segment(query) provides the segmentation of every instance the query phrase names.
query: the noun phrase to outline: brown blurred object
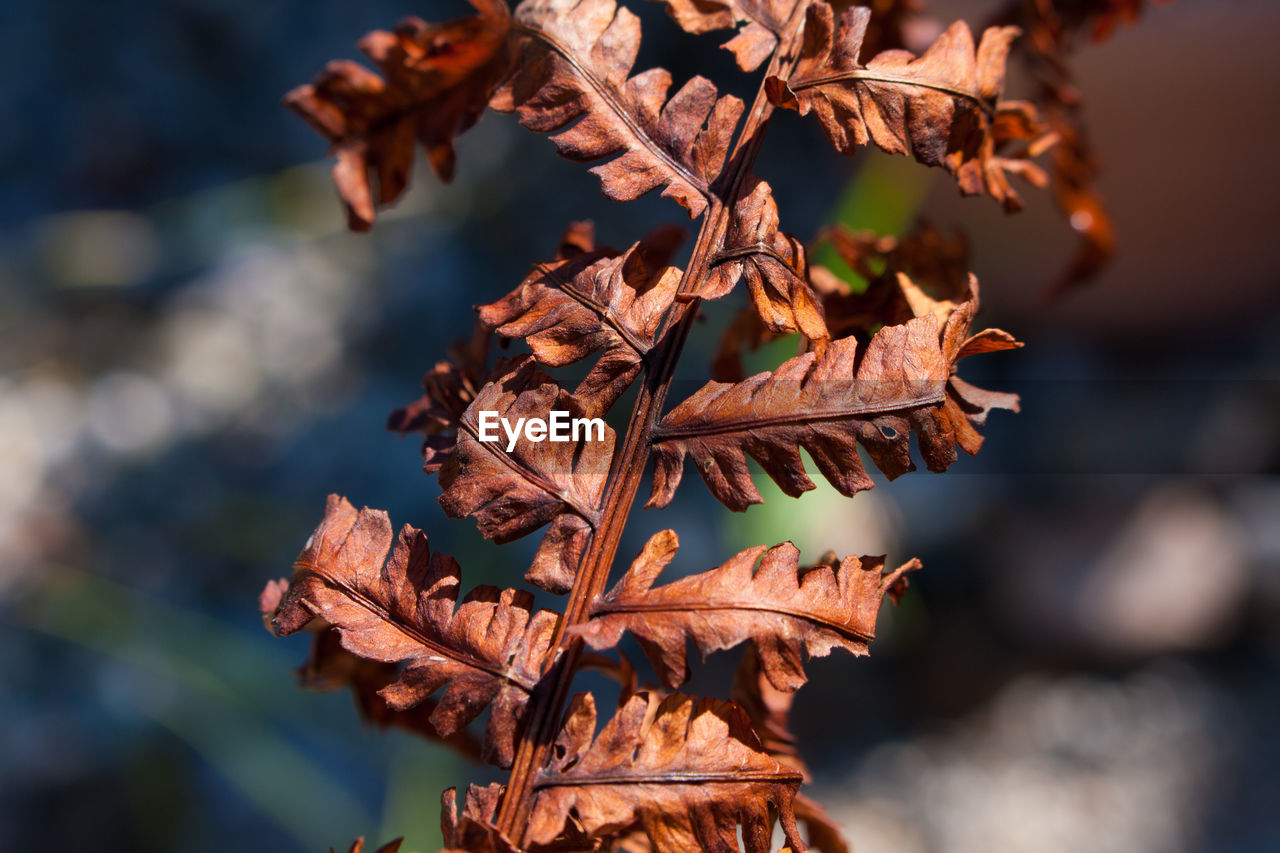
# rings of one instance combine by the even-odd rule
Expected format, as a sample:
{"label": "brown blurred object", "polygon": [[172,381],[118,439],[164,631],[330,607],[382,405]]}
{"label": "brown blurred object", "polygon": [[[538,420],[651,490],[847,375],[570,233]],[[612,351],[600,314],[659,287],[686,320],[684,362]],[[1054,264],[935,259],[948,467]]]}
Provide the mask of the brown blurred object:
{"label": "brown blurred object", "polygon": [[[1107,167],[1093,186],[1106,198],[1120,243],[1114,260],[1086,287],[1045,311],[1041,294],[1052,284],[1053,257],[1073,251],[1050,205],[1032,193],[1026,211],[1010,218],[955,197],[942,185],[931,194],[926,213],[942,228],[964,222],[984,282],[984,304],[1027,339],[1049,334],[1089,335],[1127,346],[1201,332],[1208,326],[1268,316],[1278,304],[1268,235],[1280,186],[1280,166],[1273,159],[1215,154],[1209,146],[1210,129],[1222,129],[1230,140],[1265,140],[1280,134],[1280,116],[1258,105],[1280,102],[1280,56],[1270,45],[1276,25],[1276,5],[1261,0],[1228,4],[1174,3],[1157,7],[1136,27],[1118,29],[1107,42],[1084,45],[1073,59],[1074,82],[1087,94],[1093,150]],[[942,1],[931,7],[940,18],[968,12],[980,17],[986,4]],[[1194,126],[1188,123],[1188,104],[1195,105]]]}

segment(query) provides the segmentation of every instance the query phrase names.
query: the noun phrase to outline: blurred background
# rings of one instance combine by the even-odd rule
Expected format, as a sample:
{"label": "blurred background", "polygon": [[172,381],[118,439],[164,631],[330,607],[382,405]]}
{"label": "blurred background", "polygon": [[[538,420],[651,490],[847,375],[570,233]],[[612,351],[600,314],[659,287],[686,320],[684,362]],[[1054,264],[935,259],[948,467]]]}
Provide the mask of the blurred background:
{"label": "blurred background", "polygon": [[[254,605],[265,580],[285,575],[333,491],[426,529],[435,547],[460,559],[467,583],[516,583],[537,540],[495,548],[437,508],[438,485],[420,472],[417,444],[382,431],[387,412],[417,396],[420,376],[471,323],[470,306],[505,294],[573,219],[593,218],[603,241],[623,245],[681,211],[656,197],[622,207],[600,197],[595,179],[505,117],[489,114],[459,144],[459,177],[445,188],[420,168],[411,194],[367,236],[346,234],[320,139],[278,105],[280,95],[352,48],[357,36],[412,12],[433,21],[466,13],[461,1],[17,0],[0,29],[0,351],[0,850],[320,851],[362,835],[435,850],[440,788],[494,777],[428,744],[361,726],[348,695],[307,693],[294,684],[308,641],[270,637]],[[756,171],[773,182],[785,226],[806,239],[831,220],[898,233],[919,217],[969,234],[987,322],[1016,332],[1027,349],[965,363],[965,377],[1023,394],[1023,414],[993,417],[984,451],[941,476],[917,472],[847,502],[825,488],[789,502],[757,476],[768,502],[738,517],[720,509],[692,479],[669,511],[636,515],[621,552],[632,555],[651,531],[673,525],[683,538],[679,570],[703,571],[743,546],[794,539],[808,559],[826,550],[921,557],[926,566],[900,608],[886,608],[871,659],[820,659],[796,702],[796,728],[822,798],[861,853],[935,851],[1274,851],[1280,840],[1280,348],[1276,245],[1280,166],[1266,148],[1280,133],[1280,55],[1273,50],[1280,9],[1265,0],[1178,0],[1080,53],[1076,64],[1122,245],[1118,259],[1088,288],[1051,304],[1042,298],[1070,255],[1074,240],[1043,193],[1012,218],[985,199],[959,199],[950,180],[898,157],[833,154],[813,122],[780,114]],[[665,64],[681,80],[700,70],[741,91],[749,84],[715,43],[681,34],[655,4],[636,4],[647,29],[640,65]],[[715,312],[685,357],[687,392],[711,358]],[[701,667],[693,689],[727,693],[734,655]],[[937,16],[983,22],[987,5],[937,1]]]}

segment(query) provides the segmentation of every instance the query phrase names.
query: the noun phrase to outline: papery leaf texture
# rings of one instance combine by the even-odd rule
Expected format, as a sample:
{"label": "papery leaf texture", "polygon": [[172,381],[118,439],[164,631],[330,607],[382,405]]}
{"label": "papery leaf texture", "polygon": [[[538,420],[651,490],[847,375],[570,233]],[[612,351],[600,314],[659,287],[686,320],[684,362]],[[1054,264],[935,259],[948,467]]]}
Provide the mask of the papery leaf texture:
{"label": "papery leaf texture", "polygon": [[719,98],[715,84],[703,77],[693,77],[671,96],[672,75],[659,67],[631,75],[640,43],[640,19],[611,0],[525,0],[515,11],[516,28],[523,37],[512,75],[506,79],[490,103],[495,110],[517,113],[522,126],[539,133],[555,133],[551,138],[561,156],[578,161],[608,160],[590,169],[601,181],[604,194],[615,201],[629,201],[656,189],[682,205],[693,219],[706,208],[712,195],[712,186],[723,165],[743,104],[731,94]]}
{"label": "papery leaf texture", "polygon": [[548,611],[534,611],[530,593],[479,586],[459,601],[460,568],[454,559],[431,551],[424,533],[406,525],[395,538],[386,512],[367,509],[358,511],[342,497],[330,496],[325,517],[295,562],[292,579],[270,621],[276,635],[289,635],[318,620],[339,630],[344,648],[362,659],[404,665],[397,679],[378,691],[392,709],[409,709],[444,688],[430,721],[442,738],[456,733],[487,708],[491,708],[484,746],[486,758],[503,767],[510,764],[522,714],[550,646],[556,615]]}
{"label": "papery leaf texture", "polygon": [[[896,276],[901,271],[927,291],[945,298],[962,300],[969,289],[969,261],[967,243],[961,234],[946,235],[927,223],[922,223],[900,238],[868,231],[854,231],[844,226],[822,229],[817,242],[831,246],[843,263],[864,280],[859,288],[844,280],[822,265],[810,266],[808,282],[820,303],[827,331],[833,338],[855,333],[869,340],[870,334],[883,325],[899,325],[913,316]],[[742,352],[755,350],[782,336],[765,325],[755,310],[749,306],[736,314],[719,340],[711,375],[718,381],[737,382],[744,378]]]}
{"label": "papery leaf texture", "polygon": [[572,629],[595,649],[613,648],[628,630],[639,641],[662,681],[673,689],[689,679],[686,644],[690,639],[703,657],[750,640],[759,651],[763,671],[778,690],[794,691],[805,683],[804,657],[826,656],[835,648],[863,656],[875,633],[876,620],[884,594],[905,586],[905,574],[920,567],[916,560],[885,574],[883,557],[847,557],[835,565],[823,563],[801,570],[798,549],[789,542],[770,548],[759,546],[742,551],[715,569],[654,587],[658,575],[675,555],[678,544],[674,531],[655,533],[622,579],[591,606],[591,619]]}
{"label": "papery leaf texture", "polygon": [[665,263],[684,235],[680,228],[661,228],[623,253],[608,248],[579,251],[536,266],[517,288],[498,301],[479,307],[479,320],[505,338],[524,337],[538,363],[556,368],[571,364],[600,352],[604,353],[573,393],[589,417],[603,415],[638,375],[664,315],[672,303],[681,278],[681,271]]}
{"label": "papery leaf texture", "polygon": [[777,45],[779,38],[797,5],[797,0],[660,0],[673,20],[685,31],[696,35],[730,28],[737,30],[734,36],[722,46],[733,54],[740,69],[747,72],[754,71],[770,57]]}
{"label": "papery leaf texture", "polygon": [[502,359],[491,369],[488,364],[492,331],[478,322],[472,338],[456,340],[449,346],[447,358],[439,361],[422,379],[423,394],[419,399],[392,412],[388,419],[387,428],[400,434],[421,433],[424,437],[422,451],[424,471],[436,474],[455,445],[461,416],[487,382],[505,375],[514,367],[510,359]]}
{"label": "papery leaf texture", "polygon": [[503,790],[501,785],[478,786],[473,784],[467,787],[462,814],[458,814],[456,788],[445,789],[441,797],[441,827],[445,848],[439,853],[518,853],[517,847],[495,827],[494,821]]}
{"label": "papery leaf texture", "polygon": [[481,441],[481,412],[490,412],[514,425],[522,418],[546,419],[553,410],[567,412],[570,418],[588,417],[585,405],[526,360],[507,376],[484,387],[461,417],[456,446],[438,476],[444,491],[439,500],[450,517],[475,516],[480,533],[498,543],[510,542],[550,524],[525,578],[550,592],[565,593],[572,586],[577,564],[592,529],[599,521],[603,492],[613,454],[614,431],[601,421],[569,442],[534,441],[521,431],[513,447],[501,428],[497,430],[498,441]]}
{"label": "papery leaf texture", "polygon": [[471,0],[477,15],[433,25],[410,16],[390,32],[374,30],[363,38],[358,47],[380,68],[381,76],[352,61],[334,61],[310,84],[298,87],[287,95],[284,102],[330,141],[337,158],[332,175],[347,209],[350,228],[366,231],[374,221],[376,207],[394,202],[408,185],[416,144],[421,144],[434,171],[446,182],[453,175],[455,159],[452,140],[475,123],[508,68],[509,13],[503,0]]}
{"label": "papery leaf texture", "polygon": [[909,447],[912,431],[930,471],[944,471],[956,458],[956,445],[974,455],[983,441],[977,430],[993,407],[1017,411],[1017,395],[981,391],[953,375],[957,361],[969,355],[1021,346],[1005,332],[990,329],[971,336],[969,331],[977,305],[976,280],[970,296],[961,302],[933,301],[902,274],[898,281],[916,317],[903,324],[884,327],[862,348],[854,335],[833,341],[820,356],[810,351],[785,362],[775,370],[732,384],[712,381],[671,410],[654,430],[655,472],[649,506],[666,507],[681,480],[684,460],[688,455],[714,496],[737,512],[762,500],[752,481],[745,457],[753,457],[786,494],[796,496],[815,487],[806,473],[799,451],[805,448],[825,478],[843,494],[850,496],[874,485],[858,460],[857,445],[862,444],[877,467],[891,479],[914,469]]}
{"label": "papery leaf texture", "polygon": [[[977,49],[967,25],[957,21],[919,58],[904,50],[885,50],[863,63],[859,60],[871,13],[865,6],[845,9],[837,24],[831,6],[819,0],[808,8],[800,60],[789,78],[772,77],[765,83],[771,100],[779,106],[815,115],[834,146],[844,154],[870,142],[890,153],[911,154],[920,162],[948,170],[965,194],[987,193],[1013,211],[1022,204],[1009,182],[1007,173],[1016,173],[1041,186],[1045,183],[1044,173],[1027,159],[1049,143],[1028,104],[1001,102],[1007,53],[1017,30],[1011,27],[987,29]],[[1018,157],[998,155],[996,148],[1004,142],[1029,143]]]}
{"label": "papery leaf texture", "polygon": [[536,775],[533,807],[526,838],[530,844],[550,844],[572,826],[604,842],[638,823],[655,853],[738,850],[739,825],[746,853],[767,853],[775,814],[790,846],[797,851],[805,850],[793,817],[792,802],[802,776],[765,753],[742,710],[733,703],[674,694],[663,699],[642,692],[631,698],[596,736],[596,708],[591,694],[575,695],[554,748],[551,764]]}
{"label": "papery leaf texture", "polygon": [[341,631],[332,627],[322,627],[315,634],[309,656],[297,673],[300,685],[308,689],[323,691],[349,689],[361,719],[381,729],[396,728],[442,743],[467,758],[478,761],[483,760],[482,743],[466,729],[458,729],[446,737],[441,735],[431,720],[440,704],[430,697],[406,708],[392,706],[381,692],[399,680],[401,667],[393,663],[364,658],[347,651],[341,644]]}
{"label": "papery leaf texture", "polygon": [[823,318],[822,307],[808,281],[808,265],[803,244],[796,238],[779,230],[778,211],[769,184],[756,178],[749,178],[748,187],[735,206],[730,221],[724,249],[714,261],[710,274],[699,293],[702,298],[717,298],[729,292],[739,280],[745,279],[751,303],[764,326],[777,335],[798,331],[811,341],[825,341],[830,337]]}

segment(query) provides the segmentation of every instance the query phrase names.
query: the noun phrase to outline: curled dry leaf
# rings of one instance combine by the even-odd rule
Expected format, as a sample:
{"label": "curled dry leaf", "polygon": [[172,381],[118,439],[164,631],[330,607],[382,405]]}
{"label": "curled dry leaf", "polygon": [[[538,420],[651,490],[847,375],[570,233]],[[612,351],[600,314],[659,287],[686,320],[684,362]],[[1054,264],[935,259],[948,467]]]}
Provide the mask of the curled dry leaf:
{"label": "curled dry leaf", "polygon": [[[657,0],[663,4],[674,21],[686,32],[697,35],[720,30],[736,29],[735,35],[721,47],[733,53],[740,70],[752,72],[770,58],[798,5],[796,0]],[[867,0],[862,4],[870,7],[871,15],[864,46],[871,51],[907,47],[916,41],[914,34],[930,27],[921,14],[922,0]]]}
{"label": "curled dry leaf", "polygon": [[898,280],[916,316],[904,324],[881,328],[864,349],[852,335],[832,342],[823,354],[805,353],[787,361],[771,373],[761,373],[735,384],[710,382],[667,414],[654,431],[655,474],[648,506],[664,507],[670,502],[680,481],[685,457],[689,455],[714,496],[737,512],[762,501],[748,470],[746,455],[754,458],[787,495],[796,496],[815,487],[806,473],[799,449],[806,449],[825,478],[843,494],[852,495],[875,485],[858,461],[857,444],[866,448],[877,467],[891,479],[914,469],[909,443],[913,431],[929,471],[944,471],[956,458],[956,444],[972,455],[983,443],[977,430],[992,408],[1017,409],[1017,395],[981,391],[953,376],[956,360],[975,354],[1020,346],[1007,332],[988,330],[968,336],[977,303],[976,288],[965,302],[934,302],[902,275]]}
{"label": "curled dry leaf", "polygon": [[929,224],[923,223],[901,238],[884,236],[866,231],[856,232],[841,226],[825,230],[818,236],[834,248],[839,258],[867,282],[866,289],[856,294],[849,285],[824,268],[815,268],[812,275],[816,290],[821,294],[833,334],[857,333],[868,338],[880,325],[905,323],[914,316],[899,279],[901,273],[920,290],[954,302],[961,302],[968,298],[971,282],[968,246],[963,234],[945,235]]}
{"label": "curled dry leaf", "polygon": [[[903,324],[913,316],[898,284],[897,273],[902,272],[928,292],[947,298],[963,299],[969,290],[969,259],[966,239],[959,233],[948,236],[924,222],[901,238],[838,226],[821,231],[817,241],[832,246],[841,260],[864,280],[865,288],[858,290],[821,265],[811,266],[808,279],[821,305],[827,329],[834,338],[854,333],[867,337],[883,325]],[[764,325],[755,310],[749,307],[738,312],[720,337],[711,374],[717,381],[734,382],[743,380],[742,352],[753,351],[781,336]]]}
{"label": "curled dry leaf", "polygon": [[778,230],[778,212],[769,184],[750,177],[747,190],[735,206],[730,221],[724,249],[713,262],[713,267],[699,295],[704,298],[717,298],[729,292],[739,280],[745,278],[751,302],[762,323],[775,334],[798,331],[811,341],[826,341],[829,337],[821,306],[808,282],[808,266],[803,245],[799,240]]}
{"label": "curled dry leaf", "polygon": [[1080,239],[1079,246],[1050,290],[1051,295],[1061,294],[1094,277],[1109,263],[1116,251],[1117,241],[1114,223],[1103,197],[1096,185],[1101,169],[1083,127],[1078,108],[1051,106],[1045,110],[1047,121],[1060,140],[1051,153],[1052,190],[1057,204]]}
{"label": "curled dry leaf", "polygon": [[1002,23],[1017,24],[1026,34],[1014,43],[1014,54],[1023,60],[1036,84],[1034,96],[1046,125],[1059,140],[1050,153],[1050,173],[1055,201],[1080,239],[1079,246],[1050,291],[1054,296],[1093,278],[1109,262],[1116,249],[1116,233],[1104,199],[1096,184],[1102,168],[1087,134],[1082,93],[1077,87],[1070,61],[1079,31],[1090,29],[1095,39],[1105,39],[1119,23],[1135,21],[1145,4],[1142,0],[1012,0],[996,18]]}
{"label": "curled dry leaf", "polygon": [[684,207],[692,218],[704,211],[711,197],[711,187],[723,165],[743,104],[734,96],[718,97],[714,83],[696,76],[668,98],[672,75],[659,67],[631,76],[640,42],[640,19],[611,0],[526,0],[515,11],[516,28],[523,37],[514,70],[492,99],[491,106],[501,112],[517,111],[521,125],[537,133],[556,133],[551,139],[562,156],[583,162],[615,157],[591,170],[601,181],[604,194],[615,201],[630,201],[657,188]]}
{"label": "curled dry leaf", "polygon": [[460,568],[454,559],[430,551],[425,534],[406,524],[392,547],[392,528],[385,512],[365,509],[358,512],[347,500],[331,495],[324,519],[295,563],[293,577],[270,621],[277,636],[292,634],[317,619],[338,629],[345,649],[365,659],[405,665],[398,678],[378,692],[392,709],[411,709],[443,687],[444,691],[429,720],[440,736],[448,738],[491,706],[484,747],[486,759],[503,766],[510,765],[521,716],[549,649],[556,616],[548,611],[534,612],[530,593],[479,586],[459,602]]}
{"label": "curled dry leaf", "polygon": [[733,54],[740,69],[747,72],[754,71],[770,57],[778,43],[779,35],[785,31],[786,25],[797,5],[797,0],[660,0],[674,21],[685,31],[695,35],[725,29],[737,29],[736,34],[722,46]]}
{"label": "curled dry leaf", "polygon": [[441,827],[445,848],[439,853],[519,853],[517,847],[493,825],[503,790],[501,785],[478,786],[473,784],[468,787],[461,816],[457,810],[456,788],[445,789],[441,797]]}
{"label": "curled dry leaf", "polygon": [[[918,286],[943,298],[961,302],[967,297],[970,287],[970,263],[968,242],[962,233],[945,234],[927,222],[922,222],[902,237],[882,235],[868,231],[854,231],[843,226],[825,229],[819,235],[819,240],[830,244],[841,260],[870,283],[883,281],[891,285],[894,299],[901,305],[906,305],[897,282],[897,273],[903,273]],[[894,308],[888,315],[901,323],[912,315]]]}
{"label": "curled dry leaf", "polygon": [[536,775],[533,810],[526,838],[532,844],[550,844],[566,832],[567,825],[598,839],[620,834],[637,822],[656,853],[686,853],[697,850],[738,850],[738,826],[747,853],[768,853],[775,814],[792,849],[804,851],[791,807],[801,776],[764,753],[742,710],[732,703],[675,694],[660,701],[643,692],[631,698],[594,738],[596,726],[595,702],[588,693],[575,696],[555,745],[551,763]]}
{"label": "curled dry leaf", "polygon": [[674,556],[678,545],[675,533],[667,529],[652,537],[623,578],[591,606],[591,619],[573,629],[594,649],[613,648],[627,630],[637,638],[663,682],[674,689],[690,678],[685,643],[691,639],[703,657],[750,640],[760,652],[763,671],[778,690],[794,691],[805,683],[804,656],[826,656],[836,647],[862,656],[873,638],[882,596],[905,585],[905,574],[920,567],[916,560],[885,574],[883,557],[847,557],[837,565],[823,563],[801,570],[798,550],[789,542],[770,548],[762,546],[744,550],[719,567],[654,588],[657,577]]}
{"label": "curled dry leaf", "polygon": [[832,8],[819,0],[808,9],[801,58],[790,78],[770,77],[765,86],[773,103],[806,114],[813,112],[836,149],[847,154],[870,142],[890,153],[910,153],[923,164],[942,167],[952,174],[965,194],[987,193],[1010,209],[1020,208],[1020,200],[1007,179],[1010,171],[1043,186],[1044,174],[1024,157],[997,156],[996,149],[1001,143],[1019,141],[1031,143],[1023,155],[1032,156],[1048,144],[1028,104],[1001,103],[1006,58],[1016,28],[988,28],[976,50],[968,26],[957,21],[919,59],[904,50],[889,50],[876,55],[864,65],[859,60],[871,13],[865,6],[844,10],[837,29]]}
{"label": "curled dry leaf", "polygon": [[380,692],[400,679],[400,668],[397,664],[363,658],[349,652],[341,646],[341,634],[336,628],[326,627],[318,631],[312,642],[311,653],[298,672],[299,682],[305,688],[324,691],[350,689],[361,719],[381,729],[398,728],[443,743],[469,759],[482,760],[482,744],[465,729],[457,730],[447,737],[441,737],[431,719],[439,704],[429,698],[407,708],[394,708]]}
{"label": "curled dry leaf", "polygon": [[763,659],[753,641],[745,644],[743,654],[733,682],[731,697],[743,710],[766,751],[784,764],[798,771],[807,783],[810,779],[810,774],[797,749],[795,737],[789,729],[788,719],[796,691],[778,689],[766,674]]}
{"label": "curled dry leaf", "polygon": [[501,359],[491,372],[487,365],[492,334],[482,323],[477,323],[473,338],[456,340],[449,348],[448,358],[440,361],[425,375],[422,382],[424,393],[417,401],[393,411],[388,419],[387,428],[398,433],[421,433],[425,436],[422,447],[424,470],[429,473],[436,473],[455,445],[458,426],[462,414],[475,398],[488,379],[503,375],[511,369],[511,360]]}
{"label": "curled dry leaf", "polygon": [[501,428],[496,429],[498,441],[480,441],[480,412],[490,412],[514,426],[523,418],[547,418],[552,410],[568,412],[571,418],[587,417],[585,406],[526,360],[513,373],[484,387],[461,417],[456,446],[438,476],[444,491],[439,500],[447,514],[455,518],[474,516],[481,534],[499,543],[512,541],[550,524],[525,579],[551,592],[564,593],[572,586],[577,564],[592,528],[598,523],[603,492],[613,454],[614,431],[601,421],[569,442],[533,441],[521,430],[513,447]]}
{"label": "curled dry leaf", "polygon": [[662,228],[621,254],[611,250],[591,250],[537,265],[525,280],[504,298],[479,308],[480,321],[506,338],[524,337],[538,363],[553,367],[569,365],[598,352],[604,353],[574,393],[589,417],[602,416],[636,378],[653,343],[661,321],[679,286],[682,271],[665,263],[684,235],[680,228]]}
{"label": "curled dry leaf", "polygon": [[334,61],[312,82],[288,93],[284,102],[331,142],[338,159],[332,172],[353,230],[367,230],[374,220],[376,206],[395,202],[408,184],[416,143],[422,144],[433,169],[442,180],[450,180],[454,167],[453,139],[475,123],[500,79],[506,74],[509,61],[507,50],[510,16],[503,0],[470,0],[479,14],[434,25],[410,16],[391,32],[375,31],[362,38],[359,47],[383,71],[381,76],[351,61]]}

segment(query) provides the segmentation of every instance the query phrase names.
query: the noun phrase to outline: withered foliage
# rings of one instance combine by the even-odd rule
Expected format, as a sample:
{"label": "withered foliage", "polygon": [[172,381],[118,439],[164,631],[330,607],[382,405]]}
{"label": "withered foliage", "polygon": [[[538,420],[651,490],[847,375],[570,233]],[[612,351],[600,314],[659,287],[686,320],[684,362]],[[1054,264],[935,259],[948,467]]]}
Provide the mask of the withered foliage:
{"label": "withered foliage", "polygon": [[[622,250],[598,245],[590,223],[570,224],[555,252],[499,299],[479,307],[475,334],[454,344],[424,378],[421,398],[390,415],[391,430],[424,435],[423,468],[438,479],[447,516],[468,517],[495,543],[542,535],[525,580],[567,600],[562,612],[536,609],[530,592],[480,585],[463,596],[459,564],[430,548],[425,533],[335,496],[289,578],[268,584],[259,604],[274,633],[313,632],[312,654],[298,674],[305,687],[351,690],[363,719],[421,734],[509,771],[504,782],[444,792],[441,821],[446,850],[479,853],[554,851],[768,851],[777,825],[789,851],[847,852],[838,828],[800,789],[809,776],[787,718],[808,657],[869,651],[883,599],[899,600],[917,560],[887,571],[885,557],[828,554],[807,566],[792,543],[761,543],[702,573],[658,578],[677,555],[676,533],[660,531],[610,587],[619,542],[647,469],[653,472],[648,507],[668,506],[690,461],[717,500],[736,511],[760,501],[752,461],[789,496],[813,489],[812,468],[848,497],[874,486],[861,454],[890,480],[915,468],[913,453],[933,472],[982,447],[981,428],[992,409],[1018,410],[1016,395],[976,388],[957,375],[963,358],[1021,346],[1005,331],[973,327],[980,303],[964,240],[926,226],[900,237],[830,228],[819,235],[861,280],[850,283],[811,261],[802,239],[784,230],[771,185],[751,172],[763,134],[777,107],[813,115],[837,150],[848,154],[870,144],[947,171],[965,194],[987,194],[1011,211],[1021,206],[1009,176],[1046,183],[1036,158],[1047,150],[1057,196],[1096,257],[1109,251],[1109,227],[1092,187],[1093,170],[1065,60],[1071,32],[1088,25],[1101,32],[1138,12],[1139,0],[1016,0],[976,42],[962,22],[921,46],[928,19],[921,0],[871,0],[869,7],[812,0],[662,0],[674,21],[689,34],[718,33],[742,70],[760,74],[752,108],[701,76],[677,86],[664,68],[637,70],[640,19],[611,0],[472,0],[476,14],[438,25],[412,19],[360,42],[378,72],[340,61],[286,98],[333,145],[337,189],[357,230],[404,191],[418,147],[442,180],[453,174],[455,139],[489,109],[512,114],[570,159],[593,163],[606,197],[624,202],[656,190],[702,221],[683,269],[670,264],[684,231],[663,225]],[[724,332],[710,381],[683,401],[667,402],[676,365],[704,302],[737,290],[745,303]],[[690,678],[689,642],[702,654],[743,647],[730,702],[671,693]],[[607,415],[628,390],[636,392],[625,433],[604,424],[562,441],[518,429],[493,441],[494,421],[529,422],[560,412],[586,423]],[[1005,63],[1011,49],[1028,58],[1040,107],[1004,99]],[[622,687],[616,709],[598,715],[596,697],[571,689],[583,669],[603,670]],[[791,335],[799,352],[745,377],[742,353]],[[629,634],[643,649],[660,684],[647,686],[617,646]],[[491,345],[514,341],[528,351],[495,359]],[[557,371],[579,363],[580,380],[570,389]]]}
{"label": "withered foliage", "polygon": [[392,32],[376,31],[365,36],[358,46],[383,71],[381,76],[351,61],[333,61],[314,81],[287,94],[285,102],[331,142],[337,157],[333,177],[348,211],[349,225],[355,230],[367,230],[373,223],[375,206],[395,202],[407,185],[417,144],[425,148],[430,165],[441,179],[450,180],[455,166],[453,139],[474,124],[485,108],[493,87],[508,71],[510,16],[503,0],[473,0],[478,15],[440,24],[429,24],[416,18],[406,18]]}
{"label": "withered foliage", "polygon": [[820,564],[801,571],[798,550],[791,543],[745,550],[718,568],[653,589],[654,580],[676,554],[676,534],[668,529],[652,537],[624,577],[592,606],[589,620],[573,629],[597,650],[615,647],[626,630],[636,636],[663,683],[675,689],[690,677],[684,649],[691,638],[701,654],[728,649],[750,640],[759,652],[761,671],[778,690],[794,691],[804,684],[803,655],[824,656],[837,647],[855,654],[865,654],[874,632],[880,601],[887,592],[896,597],[905,586],[904,573],[920,567],[916,560],[885,574],[883,558],[846,558],[835,566]]}
{"label": "withered foliage", "polygon": [[594,248],[594,235],[588,222],[570,228],[554,261],[538,265],[518,287],[501,300],[479,308],[480,323],[505,338],[524,338],[538,363],[555,368],[575,363],[596,353],[604,353],[573,394],[590,416],[603,415],[639,374],[644,359],[653,348],[659,323],[674,299],[682,271],[665,264],[684,237],[682,229],[662,227],[624,252]]}
{"label": "withered foliage", "polygon": [[554,133],[552,141],[561,155],[579,161],[608,160],[590,171],[600,178],[606,197],[627,202],[659,187],[696,218],[712,199],[712,186],[724,162],[743,103],[734,96],[718,97],[714,83],[698,76],[670,95],[671,75],[660,67],[632,74],[640,42],[640,22],[634,14],[610,0],[524,0],[514,12],[521,36],[518,60],[490,103],[497,111],[517,113],[522,126],[539,133]]}
{"label": "withered foliage", "polygon": [[689,457],[713,494],[730,509],[742,510],[763,500],[754,486],[746,456],[753,458],[787,495],[797,496],[816,487],[807,475],[799,450],[805,449],[822,475],[848,497],[875,485],[858,460],[857,444],[863,446],[877,467],[891,479],[915,469],[910,450],[911,433],[929,470],[944,471],[956,460],[956,445],[973,455],[983,444],[979,430],[991,408],[1018,409],[1016,396],[978,390],[954,376],[957,361],[971,355],[1020,346],[1010,335],[992,330],[969,335],[977,303],[976,287],[964,302],[935,302],[900,273],[900,285],[917,316],[902,324],[882,327],[863,348],[854,334],[832,342],[821,355],[811,351],[786,361],[776,369],[735,383],[710,382],[667,414],[653,432],[655,470],[649,507],[668,506],[682,478],[685,459]]}
{"label": "withered foliage", "polygon": [[1049,154],[1053,193],[1057,204],[1080,237],[1080,245],[1059,279],[1054,283],[1052,292],[1059,293],[1091,278],[1104,267],[1116,250],[1115,229],[1103,198],[1096,185],[1102,166],[1090,143],[1084,115],[1084,99],[1074,80],[1070,58],[1081,35],[1100,41],[1109,37],[1120,23],[1135,21],[1147,3],[1143,0],[1011,0],[996,16],[999,21],[1022,28],[1026,35],[1016,43],[1015,52],[1026,66],[1035,85],[1035,97],[1044,123],[1057,140]]}
{"label": "withered foliage", "polygon": [[343,648],[359,657],[383,663],[404,664],[396,679],[377,691],[393,710],[410,709],[443,688],[443,693],[428,720],[442,738],[453,735],[492,704],[484,745],[498,765],[509,765],[519,718],[539,675],[538,668],[549,650],[556,617],[549,611],[534,612],[530,593],[484,586],[475,588],[459,602],[461,571],[454,559],[430,551],[425,534],[407,525],[394,537],[387,514],[367,509],[357,512],[348,502],[333,495],[323,521],[295,563],[293,577],[270,616],[272,630],[283,636],[312,625],[337,628]]}
{"label": "withered foliage", "polygon": [[[1017,29],[1010,27],[988,28],[976,49],[968,25],[957,21],[919,58],[904,50],[887,50],[863,61],[860,54],[872,12],[868,7],[848,7],[836,22],[831,5],[817,2],[808,8],[800,60],[788,77],[770,76],[764,84],[772,103],[807,114],[813,112],[836,149],[847,154],[870,142],[892,154],[910,153],[920,162],[950,171],[965,194],[987,193],[1013,211],[1022,205],[1008,178],[1008,173],[1019,174],[1036,184],[1043,183],[1043,172],[1026,158],[1045,143],[1029,104],[1002,102],[1005,61]],[[1027,143],[1017,156],[1000,155],[997,150],[1016,142]]]}

